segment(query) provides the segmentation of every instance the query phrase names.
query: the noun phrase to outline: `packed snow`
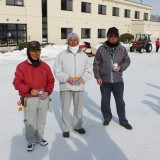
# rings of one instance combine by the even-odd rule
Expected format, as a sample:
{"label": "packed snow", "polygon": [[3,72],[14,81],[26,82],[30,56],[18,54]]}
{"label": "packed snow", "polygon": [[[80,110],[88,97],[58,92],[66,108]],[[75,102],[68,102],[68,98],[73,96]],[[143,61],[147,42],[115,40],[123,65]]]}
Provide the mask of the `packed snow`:
{"label": "packed snow", "polygon": [[[71,119],[72,127],[70,131],[70,138],[62,138],[61,121],[61,104],[59,94],[59,88],[57,79],[55,82],[55,87],[51,97],[52,98],[51,105],[53,112],[48,112],[44,138],[49,142],[48,146],[43,147],[37,144],[33,152],[26,152],[26,146],[27,146],[24,134],[25,130],[23,122],[23,112],[18,111],[18,107],[17,102],[19,98],[18,92],[14,88],[12,84],[16,67],[19,63],[26,59],[26,49],[19,51],[17,50],[12,52],[0,53],[0,82],[1,94],[0,99],[1,103],[0,112],[0,127],[1,125],[0,134],[1,139],[0,152],[0,156],[1,160],[159,160],[160,158],[160,87],[160,75],[159,71],[160,67],[160,51],[156,54],[154,45],[151,53],[145,53],[141,54],[137,52],[133,53],[129,52],[129,45],[125,45],[129,53],[131,60],[131,66],[123,74],[125,84],[124,97],[126,105],[126,115],[130,123],[133,127],[133,130],[127,130],[123,127],[119,125],[116,110],[114,98],[111,99],[111,105],[113,116],[111,123],[107,126],[102,125],[103,120],[100,108],[101,97],[99,88],[94,77],[86,84],[86,89],[84,95],[83,126],[86,130],[86,135],[80,135],[73,131],[73,104],[71,107]],[[49,45],[42,49],[42,53],[41,56],[42,60],[49,64],[53,71],[54,60],[59,53],[67,47],[64,45],[60,46],[56,45]],[[94,56],[89,60],[93,63]]]}

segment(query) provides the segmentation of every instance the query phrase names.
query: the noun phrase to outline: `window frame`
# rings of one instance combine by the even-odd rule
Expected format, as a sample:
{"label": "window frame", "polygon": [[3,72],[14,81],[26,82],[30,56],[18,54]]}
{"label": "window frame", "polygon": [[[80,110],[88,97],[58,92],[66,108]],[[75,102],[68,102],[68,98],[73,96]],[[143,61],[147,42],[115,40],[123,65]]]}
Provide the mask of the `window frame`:
{"label": "window frame", "polygon": [[131,12],[129,9],[124,9],[124,17],[126,18],[130,18]]}
{"label": "window frame", "polygon": [[106,36],[106,29],[98,29],[97,32],[97,38],[105,38]]}
{"label": "window frame", "polygon": [[[91,3],[85,2],[81,2],[81,12],[84,13],[91,13]],[[85,8],[83,8],[83,5],[85,5]],[[89,12],[87,8],[87,7],[89,7]],[[85,9],[85,10],[84,11],[84,9]]]}
{"label": "window frame", "polygon": [[[101,15],[106,15],[106,5],[101,5],[101,4],[98,4],[98,14],[101,14]],[[105,10],[105,11],[104,10]],[[103,12],[104,12],[104,13]]]}
{"label": "window frame", "polygon": [[[61,0],[61,10],[64,11],[73,11],[73,0]],[[71,7],[69,7],[69,1],[71,1]],[[67,5],[68,5],[68,6],[67,7]]]}
{"label": "window frame", "polygon": [[112,16],[115,16],[119,17],[120,9],[117,7],[112,7]]}
{"label": "window frame", "polygon": [[148,13],[144,12],[144,18],[143,19],[147,21],[148,21],[149,15]]}
{"label": "window frame", "polygon": [[140,19],[140,11],[135,11],[135,15],[134,18],[136,19]]}
{"label": "window frame", "polygon": [[[1,39],[3,42],[1,43],[5,42],[3,46],[3,44],[1,45],[0,43],[0,47],[5,47],[9,45],[10,46],[16,46],[20,43],[21,43],[20,39],[24,39],[23,40],[22,42],[26,42],[27,40],[27,25],[25,24],[15,24],[13,23],[9,24],[5,23],[5,25],[4,23],[0,23],[0,25],[4,25],[5,26],[5,28],[0,30],[1,31],[5,34],[4,35],[5,40],[3,41],[0,37],[0,41]],[[24,32],[24,35],[26,36],[19,36],[20,34],[20,32]],[[8,37],[9,32],[10,33],[12,33],[10,37]],[[11,25],[15,25],[15,28],[12,28]],[[20,26],[23,25],[25,26],[21,28]]]}
{"label": "window frame", "polygon": [[[68,34],[73,32],[73,28],[61,28],[61,39],[67,39]],[[62,30],[66,30],[66,31],[63,36],[62,34]],[[68,31],[67,32],[67,30],[68,30]],[[69,32],[69,30],[70,30],[70,31]]]}
{"label": "window frame", "polygon": [[[7,0],[6,1],[6,5],[13,6],[24,6],[24,0],[21,0],[22,2],[22,4],[17,4],[17,0],[11,0],[13,1],[12,5],[9,1],[8,3]],[[19,1],[20,1],[20,0],[19,0]]]}
{"label": "window frame", "polygon": [[[91,38],[91,29],[90,28],[81,28],[81,39],[88,39]],[[89,35],[87,35],[87,32],[89,32]],[[83,32],[85,32],[83,37]],[[83,31],[83,30],[85,30]]]}

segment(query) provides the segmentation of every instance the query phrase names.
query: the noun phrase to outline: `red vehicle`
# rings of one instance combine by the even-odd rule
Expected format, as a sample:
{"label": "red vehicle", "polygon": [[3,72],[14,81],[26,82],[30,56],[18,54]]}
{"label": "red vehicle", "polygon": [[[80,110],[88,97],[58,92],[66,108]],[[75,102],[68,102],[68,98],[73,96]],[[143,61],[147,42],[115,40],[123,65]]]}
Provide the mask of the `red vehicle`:
{"label": "red vehicle", "polygon": [[148,34],[136,34],[135,40],[132,42],[132,46],[130,48],[130,52],[134,52],[135,50],[141,53],[143,53],[145,50],[148,54],[149,53],[152,51],[152,46],[150,38],[150,35]]}
{"label": "red vehicle", "polygon": [[84,42],[84,44],[80,45],[81,50],[85,52],[88,56],[88,57],[92,57],[95,56],[95,52],[97,51],[92,51],[93,49],[90,44],[89,42]]}

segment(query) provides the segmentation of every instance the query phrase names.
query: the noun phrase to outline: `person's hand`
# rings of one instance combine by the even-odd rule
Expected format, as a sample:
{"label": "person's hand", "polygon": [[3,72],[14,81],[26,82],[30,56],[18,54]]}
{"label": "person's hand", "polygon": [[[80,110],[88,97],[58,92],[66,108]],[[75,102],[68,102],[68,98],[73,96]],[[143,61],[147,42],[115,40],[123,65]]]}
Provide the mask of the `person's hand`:
{"label": "person's hand", "polygon": [[84,81],[82,77],[81,78],[80,76],[78,85],[82,85],[80,84],[85,82]]}
{"label": "person's hand", "polygon": [[114,72],[119,72],[121,68],[119,65],[116,69],[113,69]]}
{"label": "person's hand", "polygon": [[97,83],[98,85],[102,85],[103,81],[102,83],[102,79],[97,79]]}
{"label": "person's hand", "polygon": [[32,97],[33,96],[37,96],[39,93],[39,91],[35,89],[32,89],[31,92]]}
{"label": "person's hand", "polygon": [[46,99],[48,97],[49,93],[48,92],[44,92],[44,96],[40,99]]}
{"label": "person's hand", "polygon": [[71,77],[70,78],[69,76],[68,81],[72,86],[74,83],[74,79]]}

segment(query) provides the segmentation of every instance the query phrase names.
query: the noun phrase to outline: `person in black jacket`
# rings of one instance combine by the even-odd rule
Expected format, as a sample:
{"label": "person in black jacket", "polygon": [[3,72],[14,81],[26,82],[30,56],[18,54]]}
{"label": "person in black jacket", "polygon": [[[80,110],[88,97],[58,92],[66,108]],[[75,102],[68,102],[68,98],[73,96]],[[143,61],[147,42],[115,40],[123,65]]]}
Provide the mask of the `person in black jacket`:
{"label": "person in black jacket", "polygon": [[130,130],[132,129],[132,126],[129,124],[125,114],[125,103],[123,99],[124,85],[123,79],[122,76],[123,71],[127,69],[130,64],[130,59],[128,55],[128,53],[125,47],[123,46],[118,42],[119,38],[119,33],[117,28],[113,27],[109,29],[107,33],[107,38],[108,40],[103,43],[103,45],[98,48],[94,61],[93,66],[94,75],[97,80],[97,82],[100,86],[101,96],[102,96],[101,103],[101,111],[104,119],[103,124],[104,126],[109,125],[110,122],[112,118],[111,108],[110,107],[110,102],[111,94],[112,92],[115,99],[117,112],[119,119],[120,125]]}

